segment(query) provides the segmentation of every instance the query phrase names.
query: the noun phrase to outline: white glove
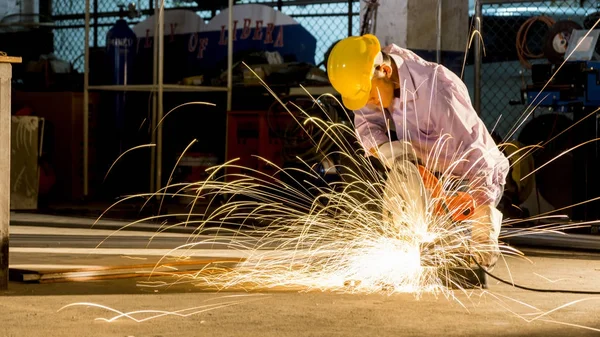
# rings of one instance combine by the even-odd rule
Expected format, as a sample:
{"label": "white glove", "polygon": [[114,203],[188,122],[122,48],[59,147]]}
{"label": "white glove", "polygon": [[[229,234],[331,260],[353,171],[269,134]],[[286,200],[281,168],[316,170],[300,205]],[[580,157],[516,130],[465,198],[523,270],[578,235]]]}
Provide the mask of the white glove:
{"label": "white glove", "polygon": [[392,141],[380,145],[375,155],[389,168],[392,168],[395,162],[401,160],[407,160],[416,163],[418,162],[416,154],[413,149],[411,144],[407,142],[403,141]]}
{"label": "white glove", "polygon": [[471,247],[474,257],[479,264],[484,267],[491,268],[496,264],[500,254],[498,240],[501,228],[503,214],[491,204],[487,204],[476,207],[470,221],[472,224],[472,243]]}

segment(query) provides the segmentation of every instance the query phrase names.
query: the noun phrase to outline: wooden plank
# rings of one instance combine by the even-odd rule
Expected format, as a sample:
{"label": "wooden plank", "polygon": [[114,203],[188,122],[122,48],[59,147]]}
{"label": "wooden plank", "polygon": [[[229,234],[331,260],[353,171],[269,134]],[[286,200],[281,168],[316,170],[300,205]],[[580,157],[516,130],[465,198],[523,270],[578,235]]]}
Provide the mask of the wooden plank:
{"label": "wooden plank", "polygon": [[0,63],[22,63],[22,58],[20,57],[9,56],[0,54]]}
{"label": "wooden plank", "polygon": [[[10,267],[10,280],[18,282],[36,282],[40,283],[71,282],[80,282],[94,280],[102,280],[127,278],[172,276],[174,275],[220,273],[228,270],[244,260],[245,259],[215,258],[203,258],[181,261],[164,262],[159,265],[153,264],[122,265],[112,266],[97,266],[70,268],[43,268],[43,266],[26,268],[22,266]],[[211,264],[214,268],[206,269]]]}
{"label": "wooden plank", "polygon": [[11,133],[11,105],[10,101],[11,97],[11,87],[12,67],[10,63],[0,63],[0,291],[8,289],[9,273],[9,232],[10,210],[10,177]]}

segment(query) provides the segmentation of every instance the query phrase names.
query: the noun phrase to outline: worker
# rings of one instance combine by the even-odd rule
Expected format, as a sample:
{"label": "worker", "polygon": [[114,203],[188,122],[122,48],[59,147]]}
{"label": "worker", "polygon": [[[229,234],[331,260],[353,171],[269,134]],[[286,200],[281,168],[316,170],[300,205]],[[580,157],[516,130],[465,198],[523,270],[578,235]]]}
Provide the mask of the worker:
{"label": "worker", "polygon": [[[446,176],[460,177],[467,182],[475,203],[475,210],[469,220],[472,224],[471,235],[476,261],[490,270],[496,263],[500,254],[498,246],[502,215],[497,206],[502,196],[509,165],[508,160],[498,148],[484,124],[472,106],[467,88],[460,78],[446,67],[425,60],[408,50],[392,44],[382,49],[376,35],[366,34],[346,38],[338,42],[331,51],[327,63],[327,73],[333,87],[341,95],[344,106],[354,112],[354,122],[358,137],[367,154],[377,157],[390,168],[396,160],[412,157],[431,171],[441,173]],[[390,137],[395,129],[396,140]]]}

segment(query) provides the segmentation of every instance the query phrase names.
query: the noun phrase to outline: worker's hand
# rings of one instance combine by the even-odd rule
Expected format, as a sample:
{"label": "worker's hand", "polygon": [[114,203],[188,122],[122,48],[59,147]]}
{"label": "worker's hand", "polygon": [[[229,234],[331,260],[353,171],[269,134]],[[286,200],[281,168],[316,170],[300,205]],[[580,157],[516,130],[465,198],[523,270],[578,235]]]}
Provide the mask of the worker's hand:
{"label": "worker's hand", "polygon": [[383,162],[388,168],[392,168],[395,162],[406,160],[417,164],[418,160],[416,154],[413,149],[410,143],[401,141],[392,141],[380,145],[378,149],[371,149],[371,154],[375,156]]}
{"label": "worker's hand", "polygon": [[469,221],[472,223],[472,239],[471,252],[478,263],[482,266],[488,268],[492,268],[496,263],[499,257],[500,253],[498,245],[498,239],[501,229],[502,213],[491,204],[484,204],[476,207],[472,216]]}

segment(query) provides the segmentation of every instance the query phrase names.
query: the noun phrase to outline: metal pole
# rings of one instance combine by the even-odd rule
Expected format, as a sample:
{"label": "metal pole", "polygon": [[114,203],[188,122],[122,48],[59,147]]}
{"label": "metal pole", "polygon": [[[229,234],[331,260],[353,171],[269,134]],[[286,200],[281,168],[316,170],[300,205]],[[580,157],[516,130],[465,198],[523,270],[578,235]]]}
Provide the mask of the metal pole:
{"label": "metal pole", "polygon": [[233,0],[229,0],[228,3],[229,8],[228,19],[228,41],[227,69],[228,67],[227,76],[227,111],[231,111],[232,105],[232,78],[233,56],[233,12],[234,8]]}
{"label": "metal pole", "polygon": [[89,69],[89,44],[90,22],[90,0],[85,0],[85,17],[84,54],[84,77],[83,100],[83,174],[83,193],[84,197],[88,197],[88,185],[89,143]]}
{"label": "metal pole", "polygon": [[[164,62],[164,0],[162,0],[160,4],[159,12],[158,47],[158,82],[157,99],[158,103],[157,112],[157,122],[161,120],[163,116],[163,88]],[[157,152],[156,159],[156,191],[160,190],[162,185],[162,123],[157,127],[156,152]]]}
{"label": "metal pole", "polygon": [[[158,67],[158,52],[157,35],[159,23],[159,15],[158,15],[160,4],[160,0],[156,0],[154,6],[154,21],[153,48],[153,88],[151,92],[152,98],[152,105],[151,128],[151,143],[156,145],[156,132],[154,132],[157,122],[157,94],[154,89],[155,89],[158,81],[157,73]],[[150,192],[155,192],[156,190],[155,182],[156,176],[156,147],[151,148],[150,179]]]}
{"label": "metal pole", "polygon": [[482,61],[481,44],[480,36],[482,28],[482,4],[480,0],[475,0],[475,28],[478,34],[475,38],[474,45],[475,50],[474,53],[474,107],[477,113],[481,116],[481,65]]}
{"label": "metal pole", "polygon": [[225,118],[225,142],[224,161],[228,161],[228,143],[229,139],[228,135],[229,125],[229,113],[232,108],[232,78],[233,56],[233,22],[234,0],[229,0],[228,3],[229,12],[228,13],[228,28],[227,61],[227,102]]}
{"label": "metal pole", "polygon": [[437,37],[436,46],[436,61],[439,65],[442,61],[441,53],[442,47],[442,8],[443,8],[442,4],[442,0],[438,0],[437,3],[437,20],[436,39]]}
{"label": "metal pole", "polygon": [[98,48],[98,32],[99,24],[98,19],[99,21],[98,14],[98,0],[94,0],[93,6],[94,8],[94,47]]}
{"label": "metal pole", "polygon": [[353,0],[348,0],[348,35],[349,37],[352,36],[353,30],[352,24],[353,20],[353,13],[352,9],[353,5]]}

